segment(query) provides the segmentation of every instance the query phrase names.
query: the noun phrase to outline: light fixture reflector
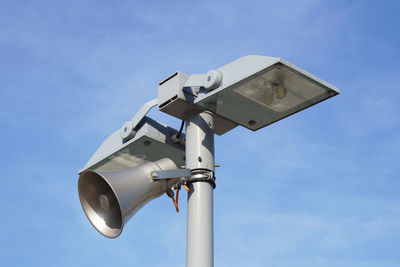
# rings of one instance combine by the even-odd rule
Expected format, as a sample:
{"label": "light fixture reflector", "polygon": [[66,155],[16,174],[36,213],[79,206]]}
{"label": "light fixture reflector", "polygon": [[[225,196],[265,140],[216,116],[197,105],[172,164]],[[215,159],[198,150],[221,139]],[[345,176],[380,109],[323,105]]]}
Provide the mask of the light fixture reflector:
{"label": "light fixture reflector", "polygon": [[328,90],[324,88],[312,81],[299,77],[299,75],[282,66],[262,74],[254,75],[253,79],[250,80],[241,85],[234,90],[242,96],[246,97],[254,101],[275,112],[284,112],[288,110],[326,94]]}

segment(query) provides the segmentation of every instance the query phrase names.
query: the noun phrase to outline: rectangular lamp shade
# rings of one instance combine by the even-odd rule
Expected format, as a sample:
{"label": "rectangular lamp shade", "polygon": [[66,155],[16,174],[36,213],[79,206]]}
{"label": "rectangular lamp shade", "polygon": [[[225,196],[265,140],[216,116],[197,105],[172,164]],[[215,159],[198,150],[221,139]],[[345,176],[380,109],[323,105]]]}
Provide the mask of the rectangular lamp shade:
{"label": "rectangular lamp shade", "polygon": [[119,130],[110,135],[98,149],[87,163],[79,172],[79,174],[86,170],[107,171],[117,171],[132,168],[149,161],[152,162],[164,158],[170,158],[177,166],[181,166],[185,165],[185,147],[179,144],[172,143],[170,136],[179,132],[175,129],[157,122],[146,116],[145,116],[135,136],[131,139],[124,143],[121,138]]}
{"label": "rectangular lamp shade", "polygon": [[[327,83],[291,64],[279,58],[275,58],[256,56],[247,56],[222,67],[218,70],[222,73],[223,81],[221,86],[215,90],[210,92],[204,92],[197,100],[197,104],[249,129],[254,131],[266,126],[338,94],[339,90],[335,87]],[[244,73],[239,73],[242,69]]]}

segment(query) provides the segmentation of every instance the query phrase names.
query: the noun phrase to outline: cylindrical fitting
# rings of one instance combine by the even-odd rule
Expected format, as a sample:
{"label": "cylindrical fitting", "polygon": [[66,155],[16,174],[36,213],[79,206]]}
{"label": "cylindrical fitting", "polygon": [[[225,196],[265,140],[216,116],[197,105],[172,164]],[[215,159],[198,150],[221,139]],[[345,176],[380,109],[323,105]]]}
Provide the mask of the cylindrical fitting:
{"label": "cylindrical fitting", "polygon": [[189,118],[186,122],[186,167],[192,170],[195,169],[206,169],[214,171],[214,141],[213,120],[213,116],[211,112],[202,112],[204,113],[197,114]]}

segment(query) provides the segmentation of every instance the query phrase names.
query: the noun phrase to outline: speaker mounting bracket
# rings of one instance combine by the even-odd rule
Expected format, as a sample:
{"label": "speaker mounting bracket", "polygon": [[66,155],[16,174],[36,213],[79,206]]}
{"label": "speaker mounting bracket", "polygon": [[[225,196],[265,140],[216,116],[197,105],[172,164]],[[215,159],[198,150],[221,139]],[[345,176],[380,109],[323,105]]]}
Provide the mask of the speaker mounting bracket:
{"label": "speaker mounting bracket", "polygon": [[153,180],[174,179],[175,178],[190,178],[191,176],[191,171],[188,169],[174,169],[176,170],[171,170],[153,171],[151,174]]}

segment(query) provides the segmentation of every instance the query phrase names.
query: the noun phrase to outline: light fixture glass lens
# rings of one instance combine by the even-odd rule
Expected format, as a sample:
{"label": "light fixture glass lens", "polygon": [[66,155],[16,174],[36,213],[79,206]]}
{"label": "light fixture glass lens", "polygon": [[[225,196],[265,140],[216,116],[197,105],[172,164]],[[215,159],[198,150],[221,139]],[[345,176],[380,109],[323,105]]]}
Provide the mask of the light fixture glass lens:
{"label": "light fixture glass lens", "polygon": [[239,87],[234,90],[241,95],[254,101],[276,112],[285,112],[285,111],[319,96],[327,93],[327,90],[319,85],[282,66],[283,67],[275,68],[265,73],[256,75],[251,79],[239,86]]}

